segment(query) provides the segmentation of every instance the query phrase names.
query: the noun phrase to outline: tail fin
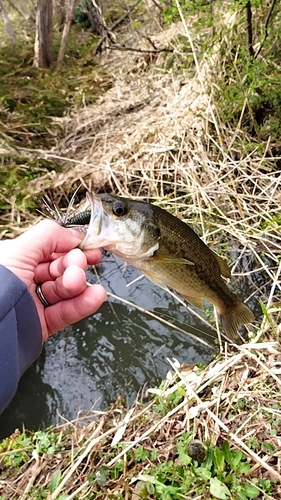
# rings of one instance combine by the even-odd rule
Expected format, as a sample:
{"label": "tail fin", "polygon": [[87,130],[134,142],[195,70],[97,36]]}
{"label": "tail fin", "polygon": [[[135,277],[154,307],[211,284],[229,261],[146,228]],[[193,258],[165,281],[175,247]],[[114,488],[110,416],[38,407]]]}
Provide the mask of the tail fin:
{"label": "tail fin", "polygon": [[239,326],[250,323],[254,320],[254,316],[251,310],[244,304],[238,299],[234,307],[230,308],[226,313],[220,316],[221,321],[223,330],[229,339],[230,340],[238,344],[242,344],[244,339],[240,336],[238,330]]}

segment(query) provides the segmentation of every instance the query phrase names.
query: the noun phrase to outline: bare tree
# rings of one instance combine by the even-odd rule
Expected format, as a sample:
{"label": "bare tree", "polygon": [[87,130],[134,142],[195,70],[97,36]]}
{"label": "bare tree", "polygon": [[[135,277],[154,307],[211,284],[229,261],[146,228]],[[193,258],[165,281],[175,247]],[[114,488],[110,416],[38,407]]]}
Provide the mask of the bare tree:
{"label": "bare tree", "polygon": [[90,21],[91,25],[92,32],[98,35],[103,36],[104,36],[105,28],[105,22],[103,18],[103,9],[102,0],[90,0],[92,1],[88,2],[87,9],[87,14]]}
{"label": "bare tree", "polygon": [[0,0],[0,13],[3,20],[6,31],[11,44],[15,45],[16,43],[16,37],[15,32],[11,23],[8,16],[4,6],[2,0]]}
{"label": "bare tree", "polygon": [[56,70],[59,70],[62,64],[65,53],[68,38],[74,14],[74,11],[78,0],[69,0],[68,3],[66,15],[66,18],[63,30],[61,43],[57,60],[56,66]]}
{"label": "bare tree", "polygon": [[34,66],[42,68],[48,68],[52,62],[52,31],[53,13],[53,9],[52,0],[37,0],[36,19],[36,32],[34,50]]}

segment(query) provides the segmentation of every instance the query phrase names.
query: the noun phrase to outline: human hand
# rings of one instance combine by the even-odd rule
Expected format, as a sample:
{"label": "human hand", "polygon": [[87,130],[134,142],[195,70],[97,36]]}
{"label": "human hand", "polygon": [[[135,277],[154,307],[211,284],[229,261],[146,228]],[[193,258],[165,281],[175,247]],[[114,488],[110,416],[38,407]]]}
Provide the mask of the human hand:
{"label": "human hand", "polygon": [[[51,335],[70,324],[74,323],[95,312],[101,305],[107,294],[101,285],[94,285],[87,288],[85,272],[88,264],[96,264],[101,258],[100,250],[82,251],[77,248],[85,235],[76,231],[64,228],[52,220],[43,220],[17,238],[10,240],[0,241],[0,263],[11,270],[15,274],[26,284],[35,302],[41,323],[43,343]],[[44,308],[35,291],[37,284],[41,284],[42,293],[51,306]]]}

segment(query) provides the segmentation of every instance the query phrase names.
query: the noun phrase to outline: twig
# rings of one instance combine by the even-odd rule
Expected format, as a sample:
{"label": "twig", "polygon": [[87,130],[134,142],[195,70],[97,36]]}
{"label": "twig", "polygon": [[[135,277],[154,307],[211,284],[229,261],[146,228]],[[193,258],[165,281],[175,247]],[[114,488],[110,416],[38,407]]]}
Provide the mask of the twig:
{"label": "twig", "polygon": [[216,350],[213,346],[198,337],[187,331],[160,317],[150,311],[143,308],[114,294],[110,293],[112,292],[107,292],[108,296],[118,300],[136,309],[141,311],[168,326],[182,333],[184,333],[192,338],[197,341],[205,345],[210,349],[214,351]]}
{"label": "twig", "polygon": [[66,20],[64,25],[62,37],[58,56],[56,64],[56,71],[59,71],[62,65],[66,49],[68,39],[71,26],[71,23],[74,16],[74,11],[77,4],[78,0],[70,0],[68,4],[66,15]]}
{"label": "twig", "polygon": [[139,4],[143,0],[136,0],[136,1],[127,11],[123,16],[114,22],[110,29],[109,29],[105,26],[103,26],[106,32],[101,38],[97,46],[94,51],[94,55],[95,55],[102,52],[102,46],[108,34],[110,34],[111,38],[111,42],[112,40],[113,42],[111,32],[117,28],[133,11]]}
{"label": "twig", "polygon": [[263,46],[267,38],[268,34],[268,27],[274,8],[276,4],[276,0],[273,0],[270,6],[267,17],[265,22],[264,31],[264,37],[262,41],[261,42],[259,47],[254,55],[254,58],[257,58],[260,53]]}
{"label": "twig", "polygon": [[166,52],[173,53],[174,51],[174,49],[164,49],[166,48],[160,49],[139,49],[131,47],[116,45],[112,45],[114,46],[105,46],[106,49],[114,50],[127,51],[135,52],[140,53],[149,53],[153,54],[162,52]]}
{"label": "twig", "polygon": [[5,26],[8,37],[11,44],[14,45],[16,44],[16,37],[15,32],[9,18],[5,8],[2,0],[0,0],[0,14],[3,20],[4,26]]}

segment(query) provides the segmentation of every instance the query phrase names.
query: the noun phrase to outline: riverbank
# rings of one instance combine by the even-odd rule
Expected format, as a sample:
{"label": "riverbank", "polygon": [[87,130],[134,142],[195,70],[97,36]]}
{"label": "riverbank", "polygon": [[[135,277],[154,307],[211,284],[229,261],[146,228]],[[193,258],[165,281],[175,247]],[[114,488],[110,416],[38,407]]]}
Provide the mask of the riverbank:
{"label": "riverbank", "polygon": [[[281,423],[280,398],[280,375],[281,351],[274,337],[280,335],[279,320],[281,311],[272,310],[264,321],[257,337],[231,354],[224,352],[207,367],[189,366],[179,366],[175,360],[171,361],[171,370],[160,388],[150,388],[142,394],[131,408],[124,408],[121,401],[117,401],[107,412],[93,411],[75,421],[62,423],[55,428],[33,433],[16,431],[12,436],[1,442],[0,449],[1,477],[0,488],[2,498],[65,499],[123,498],[188,499],[201,499],[212,498],[246,500],[251,498],[276,500],[280,495],[280,427]],[[272,335],[272,342],[262,342],[261,335]]]}

